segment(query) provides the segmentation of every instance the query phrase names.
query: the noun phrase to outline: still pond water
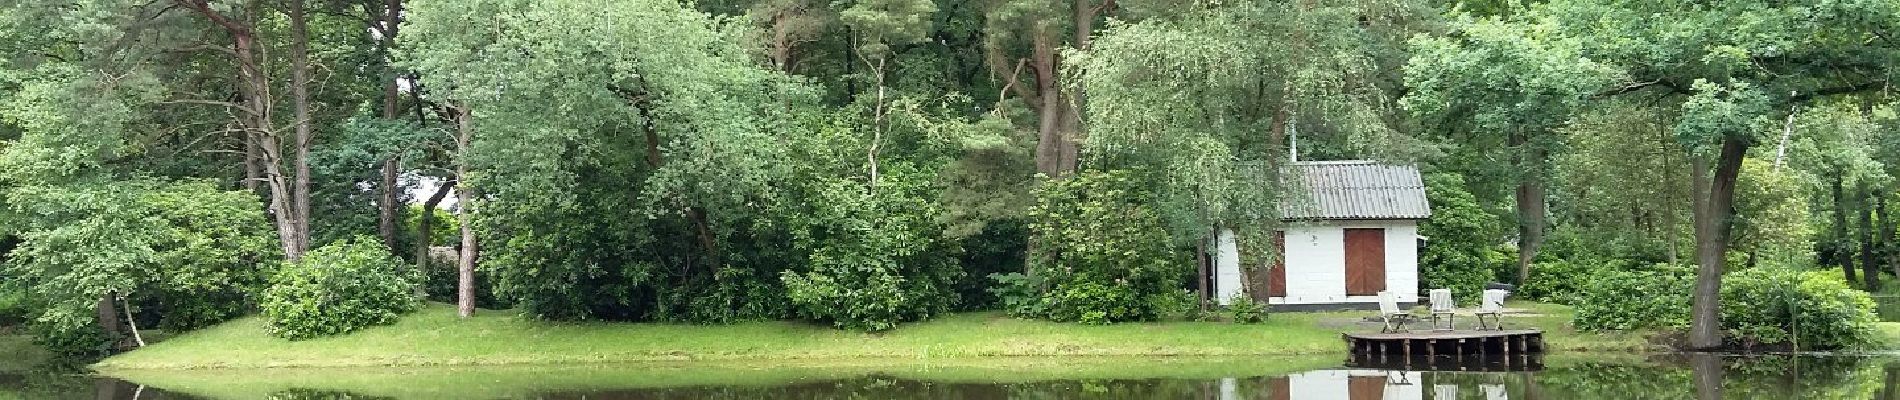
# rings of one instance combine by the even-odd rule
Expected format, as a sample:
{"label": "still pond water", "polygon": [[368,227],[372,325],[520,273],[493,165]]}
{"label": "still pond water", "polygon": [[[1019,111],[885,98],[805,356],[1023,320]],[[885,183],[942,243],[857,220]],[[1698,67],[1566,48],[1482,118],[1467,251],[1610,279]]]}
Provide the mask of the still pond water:
{"label": "still pond water", "polygon": [[1485,369],[1506,371],[1422,371],[1353,366],[1335,359],[1287,358],[1232,360],[1116,359],[1003,361],[985,365],[927,365],[904,361],[899,365],[755,367],[740,365],[617,365],[523,367],[142,372],[120,378],[43,372],[0,372],[0,399],[279,399],[871,399],[1440,399],[1900,399],[1900,356],[1618,357],[1616,358],[1552,358],[1531,364],[1475,366],[1440,363],[1425,368]]}

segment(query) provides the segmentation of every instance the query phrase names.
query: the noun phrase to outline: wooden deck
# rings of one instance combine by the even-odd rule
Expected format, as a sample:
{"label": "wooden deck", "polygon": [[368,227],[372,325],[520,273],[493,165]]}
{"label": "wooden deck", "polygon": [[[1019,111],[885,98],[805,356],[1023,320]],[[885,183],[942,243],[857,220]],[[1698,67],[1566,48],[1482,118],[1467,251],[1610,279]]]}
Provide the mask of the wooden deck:
{"label": "wooden deck", "polygon": [[1423,356],[1482,356],[1495,355],[1504,356],[1542,354],[1544,350],[1541,330],[1513,330],[1491,331],[1464,330],[1440,331],[1434,330],[1390,333],[1346,333],[1343,337],[1353,355],[1410,357]]}

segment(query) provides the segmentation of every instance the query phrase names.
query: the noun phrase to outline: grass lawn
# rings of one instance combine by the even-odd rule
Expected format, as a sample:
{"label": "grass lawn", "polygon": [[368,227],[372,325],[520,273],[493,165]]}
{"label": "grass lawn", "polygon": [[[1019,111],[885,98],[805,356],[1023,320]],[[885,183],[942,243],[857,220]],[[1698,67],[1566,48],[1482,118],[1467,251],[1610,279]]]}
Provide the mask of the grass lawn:
{"label": "grass lawn", "polygon": [[[1092,326],[1010,318],[994,312],[952,314],[878,334],[853,333],[807,323],[779,321],[710,326],[648,323],[556,323],[532,321],[516,317],[513,312],[484,310],[468,320],[457,319],[449,305],[433,304],[393,325],[370,328],[350,335],[292,342],[267,335],[261,318],[253,316],[185,334],[96,363],[97,370],[162,369],[482,365],[674,361],[771,361],[784,363],[871,359],[922,361],[1001,357],[1098,356],[1191,356],[1202,357],[1337,354],[1344,352],[1340,333],[1373,329],[1378,325],[1354,322],[1371,312],[1278,313],[1263,324],[1246,325],[1215,322],[1163,322]],[[1557,351],[1636,351],[1648,349],[1640,335],[1580,333],[1568,328],[1569,308],[1554,305],[1512,304],[1538,315],[1505,319],[1511,326],[1545,328],[1548,342]]]}

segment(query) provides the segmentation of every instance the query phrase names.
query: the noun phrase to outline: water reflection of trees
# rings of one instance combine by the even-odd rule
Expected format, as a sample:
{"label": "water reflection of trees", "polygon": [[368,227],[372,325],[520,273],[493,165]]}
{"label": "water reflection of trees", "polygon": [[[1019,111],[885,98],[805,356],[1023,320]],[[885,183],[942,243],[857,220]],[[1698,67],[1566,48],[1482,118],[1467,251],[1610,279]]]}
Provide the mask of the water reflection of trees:
{"label": "water reflection of trees", "polygon": [[[1562,399],[1900,399],[1900,360],[1885,358],[1836,357],[1682,357],[1631,364],[1627,361],[1562,364],[1537,372],[1412,372],[1337,369],[1305,372],[1283,376],[1206,379],[1113,379],[1018,382],[919,380],[882,375],[742,385],[628,389],[578,388],[504,397],[547,400],[582,399],[598,400],[743,399],[1116,399],[1292,400],[1311,399],[1369,400]],[[112,379],[66,374],[0,375],[0,399],[31,399],[148,400],[186,397]],[[329,389],[290,389],[271,393],[269,400],[342,400],[391,399]]]}
{"label": "water reflection of trees", "polygon": [[1546,399],[1622,398],[1627,399],[1707,399],[1711,398],[1820,399],[1893,399],[1895,378],[1900,378],[1900,365],[1888,360],[1853,357],[1780,357],[1712,358],[1701,356],[1662,361],[1653,365],[1590,363],[1546,370],[1535,375],[1535,384]]}

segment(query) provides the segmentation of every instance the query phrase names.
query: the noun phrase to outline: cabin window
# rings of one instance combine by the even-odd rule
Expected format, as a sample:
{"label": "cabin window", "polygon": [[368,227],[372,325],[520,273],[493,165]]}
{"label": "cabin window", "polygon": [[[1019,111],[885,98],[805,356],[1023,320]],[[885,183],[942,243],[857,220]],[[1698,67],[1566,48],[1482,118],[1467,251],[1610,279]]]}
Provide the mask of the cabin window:
{"label": "cabin window", "polygon": [[1344,228],[1345,271],[1346,291],[1348,295],[1374,295],[1386,289],[1385,268],[1386,270],[1384,229],[1374,228]]}

